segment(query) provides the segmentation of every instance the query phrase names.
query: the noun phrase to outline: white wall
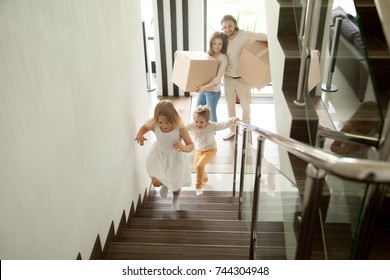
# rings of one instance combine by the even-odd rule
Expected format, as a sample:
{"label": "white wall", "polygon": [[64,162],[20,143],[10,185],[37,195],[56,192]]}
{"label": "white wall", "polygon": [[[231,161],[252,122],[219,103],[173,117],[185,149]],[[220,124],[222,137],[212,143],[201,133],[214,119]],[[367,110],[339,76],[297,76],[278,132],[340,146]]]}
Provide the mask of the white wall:
{"label": "white wall", "polygon": [[133,140],[139,126],[150,114],[149,95],[146,91],[140,8],[139,1],[117,0],[73,0],[63,1],[41,0],[2,0],[0,4],[0,259],[75,259],[79,251],[84,259],[89,258],[97,233],[104,243],[111,221],[117,226],[122,212],[125,208],[127,215],[132,201],[137,201],[139,193],[143,193],[149,182],[144,163],[144,155],[148,147],[138,147]]}
{"label": "white wall", "polygon": [[[292,117],[284,96],[282,89],[284,75],[285,55],[281,47],[277,38],[277,34],[279,18],[279,11],[280,7],[277,1],[273,0],[265,1],[265,5],[267,18],[267,32],[269,49],[270,63],[274,102],[276,115],[275,116],[277,133],[285,137],[290,137]],[[294,178],[288,154],[284,149],[279,149],[279,160],[281,168],[286,176],[290,178]]]}
{"label": "white wall", "polygon": [[[203,4],[203,0],[192,0],[188,2],[189,16],[189,50],[194,51],[204,51],[203,46],[205,45],[204,40],[204,33],[203,29],[205,22],[204,24]],[[208,44],[208,38],[207,41]]]}

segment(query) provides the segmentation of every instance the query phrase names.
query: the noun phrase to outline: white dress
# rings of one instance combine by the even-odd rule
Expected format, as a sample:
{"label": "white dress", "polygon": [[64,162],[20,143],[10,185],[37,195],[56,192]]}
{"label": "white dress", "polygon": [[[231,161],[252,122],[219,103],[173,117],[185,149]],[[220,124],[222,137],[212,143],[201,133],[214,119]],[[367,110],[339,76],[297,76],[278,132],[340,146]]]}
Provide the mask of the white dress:
{"label": "white dress", "polygon": [[173,191],[178,191],[184,186],[191,186],[191,174],[188,155],[187,153],[176,150],[173,146],[173,144],[181,139],[179,132],[179,129],[175,129],[171,132],[165,133],[161,131],[158,125],[154,125],[154,130],[157,140],[152,146],[146,160],[146,166],[149,176],[157,178],[160,182]]}

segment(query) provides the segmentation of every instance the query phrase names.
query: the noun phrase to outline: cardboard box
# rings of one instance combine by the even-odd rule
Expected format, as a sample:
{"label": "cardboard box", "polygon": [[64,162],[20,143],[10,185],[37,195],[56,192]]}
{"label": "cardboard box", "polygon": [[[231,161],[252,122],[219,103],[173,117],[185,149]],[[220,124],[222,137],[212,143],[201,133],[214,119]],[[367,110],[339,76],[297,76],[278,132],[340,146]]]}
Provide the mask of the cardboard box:
{"label": "cardboard box", "polygon": [[218,60],[204,52],[186,51],[177,51],[175,57],[173,70],[172,75],[172,82],[184,91],[187,92],[194,92],[196,89],[198,87],[209,82],[216,76],[218,67]]}
{"label": "cardboard box", "polygon": [[237,70],[237,74],[248,83],[252,85],[258,89],[260,89],[267,85],[271,82],[270,66],[269,59],[268,47],[268,43],[263,41],[254,41],[245,46],[241,54]]}

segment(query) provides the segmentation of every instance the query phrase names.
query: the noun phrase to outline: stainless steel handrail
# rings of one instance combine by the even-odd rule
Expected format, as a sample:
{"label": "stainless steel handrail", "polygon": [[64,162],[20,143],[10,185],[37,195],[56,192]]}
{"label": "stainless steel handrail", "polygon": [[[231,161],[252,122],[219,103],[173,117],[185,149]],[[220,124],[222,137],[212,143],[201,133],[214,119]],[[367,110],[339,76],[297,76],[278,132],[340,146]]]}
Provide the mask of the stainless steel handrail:
{"label": "stainless steel handrail", "polygon": [[[236,174],[237,156],[237,145],[239,132],[239,128],[242,128],[243,141],[240,182],[238,219],[241,219],[241,204],[243,200],[243,191],[245,167],[246,141],[247,132],[254,132],[259,134],[258,139],[258,151],[256,161],[256,168],[253,192],[251,227],[251,234],[249,258],[254,260],[256,255],[257,229],[257,216],[261,171],[262,146],[264,141],[268,140],[274,143],[308,163],[306,170],[306,180],[301,222],[300,226],[301,230],[298,240],[298,245],[296,253],[296,259],[309,259],[311,254],[311,248],[314,237],[314,227],[317,217],[317,209],[320,204],[322,190],[325,177],[328,173],[335,175],[339,177],[362,182],[367,182],[377,190],[381,187],[390,183],[390,162],[378,161],[341,157],[329,153],[319,148],[313,147],[290,138],[284,137],[252,125],[239,121],[236,125],[235,151],[234,168]],[[360,247],[363,242],[359,240],[355,250],[355,258],[367,252],[366,248],[361,249]],[[368,210],[368,214],[363,217],[366,219],[374,219],[379,212],[371,213]],[[235,194],[235,174],[234,173],[233,186],[233,191]],[[372,233],[364,234],[371,238]],[[364,232],[365,228],[363,226],[361,232]]]}
{"label": "stainless steel handrail", "polygon": [[370,146],[374,146],[376,147],[379,143],[379,139],[376,137],[365,136],[356,134],[348,133],[340,131],[333,130],[329,128],[321,126],[319,126],[317,131],[317,135],[321,137],[327,138],[335,140],[344,141]]}
{"label": "stainless steel handrail", "polygon": [[265,139],[277,144],[282,147],[299,158],[317,167],[340,177],[352,180],[374,183],[390,183],[390,163],[382,161],[378,161],[341,157],[335,155],[322,150],[297,141],[293,139],[284,137],[252,125],[244,123],[240,121],[236,124],[257,133],[264,137]]}

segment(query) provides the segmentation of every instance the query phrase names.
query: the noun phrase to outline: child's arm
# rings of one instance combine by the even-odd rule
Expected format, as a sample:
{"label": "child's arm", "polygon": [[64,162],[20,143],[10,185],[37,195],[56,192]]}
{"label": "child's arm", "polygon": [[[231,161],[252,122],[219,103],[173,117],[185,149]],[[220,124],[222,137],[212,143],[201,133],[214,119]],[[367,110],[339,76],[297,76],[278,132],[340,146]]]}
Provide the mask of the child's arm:
{"label": "child's arm", "polygon": [[224,122],[220,122],[216,123],[215,129],[216,131],[225,129],[236,123],[238,121],[240,121],[241,120],[237,117],[233,117],[228,120]]}
{"label": "child's arm", "polygon": [[145,123],[139,130],[134,140],[135,140],[142,146],[144,145],[144,141],[147,141],[147,138],[144,137],[144,133],[145,134],[150,131],[153,130],[153,126],[147,126]]}
{"label": "child's arm", "polygon": [[185,144],[184,146],[180,141],[178,141],[172,145],[174,146],[174,148],[180,151],[189,153],[189,152],[193,151],[194,147],[194,145],[190,136],[189,135],[187,128],[186,129],[185,127],[180,129],[180,135],[183,140]]}
{"label": "child's arm", "polygon": [[234,124],[239,121],[241,120],[237,117],[233,117],[232,120]]}

